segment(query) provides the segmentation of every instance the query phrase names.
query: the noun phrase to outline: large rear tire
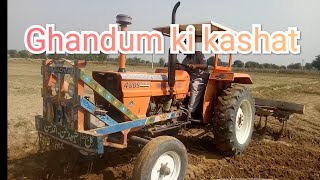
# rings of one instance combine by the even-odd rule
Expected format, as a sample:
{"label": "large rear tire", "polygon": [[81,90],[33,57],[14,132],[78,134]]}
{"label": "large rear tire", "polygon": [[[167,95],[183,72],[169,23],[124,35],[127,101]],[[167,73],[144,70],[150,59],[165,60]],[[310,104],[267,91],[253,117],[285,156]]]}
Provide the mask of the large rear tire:
{"label": "large rear tire", "polygon": [[251,139],[254,126],[255,110],[255,105],[254,100],[249,89],[241,85],[234,85],[222,91],[222,95],[218,97],[218,101],[215,109],[213,121],[214,127],[214,141],[216,145],[217,150],[222,154],[228,156],[236,155],[241,153],[245,151],[249,145]]}
{"label": "large rear tire", "polygon": [[133,177],[134,180],[156,180],[160,179],[165,180],[183,180],[186,173],[188,161],[187,160],[187,152],[185,147],[182,142],[175,138],[170,136],[159,136],[150,141],[142,150],[138,156],[134,166]]}

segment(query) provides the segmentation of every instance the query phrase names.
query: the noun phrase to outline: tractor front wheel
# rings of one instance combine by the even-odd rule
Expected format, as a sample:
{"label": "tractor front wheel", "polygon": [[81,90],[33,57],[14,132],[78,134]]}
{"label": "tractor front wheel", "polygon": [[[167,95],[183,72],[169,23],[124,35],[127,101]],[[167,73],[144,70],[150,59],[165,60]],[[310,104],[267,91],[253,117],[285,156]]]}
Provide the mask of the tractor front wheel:
{"label": "tractor front wheel", "polygon": [[214,139],[216,146],[217,150],[222,154],[229,156],[236,155],[241,153],[246,150],[249,145],[254,127],[255,109],[254,99],[253,98],[250,91],[246,87],[239,85],[234,85],[224,90],[223,89],[221,96],[218,97],[218,101],[215,109],[213,122],[214,126]]}
{"label": "tractor front wheel", "polygon": [[187,152],[185,147],[182,142],[175,138],[170,136],[160,136],[153,139],[143,148],[138,157],[136,161],[134,166],[133,177],[134,180],[156,180],[160,179],[165,180],[183,180],[186,173],[187,167]]}

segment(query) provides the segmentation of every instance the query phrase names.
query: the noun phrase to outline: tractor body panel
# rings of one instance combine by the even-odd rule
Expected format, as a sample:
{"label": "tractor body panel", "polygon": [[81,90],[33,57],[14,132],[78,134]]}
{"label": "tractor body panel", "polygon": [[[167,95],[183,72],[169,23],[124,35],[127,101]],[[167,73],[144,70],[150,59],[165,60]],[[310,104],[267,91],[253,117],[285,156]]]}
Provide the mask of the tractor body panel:
{"label": "tractor body panel", "polygon": [[[169,88],[167,80],[168,76],[166,72],[150,73],[136,72],[132,73],[128,72],[124,73],[105,71],[93,71],[92,75],[94,80],[95,80],[122,102],[126,106],[140,118],[145,117],[147,112],[148,107],[151,97],[168,96],[169,94]],[[174,88],[174,93],[177,99],[182,99],[186,97],[188,92],[189,86],[189,76],[187,72],[180,70],[176,70],[176,82]],[[103,99],[95,92],[95,103],[103,105],[106,109],[107,105]],[[125,118],[126,121],[130,119]]]}

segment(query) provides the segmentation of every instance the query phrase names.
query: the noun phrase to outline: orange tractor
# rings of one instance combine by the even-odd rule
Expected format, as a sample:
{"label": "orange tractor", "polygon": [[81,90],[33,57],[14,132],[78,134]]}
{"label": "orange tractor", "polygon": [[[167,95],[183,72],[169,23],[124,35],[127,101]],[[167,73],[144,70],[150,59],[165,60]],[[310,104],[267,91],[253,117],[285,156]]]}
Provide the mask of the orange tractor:
{"label": "orange tractor", "polygon": [[[188,119],[186,107],[189,91],[190,78],[187,67],[183,68],[182,64],[176,64],[176,55],[171,54],[169,58],[168,69],[157,69],[155,73],[135,72],[125,72],[125,54],[120,54],[119,72],[105,71],[92,71],[92,77],[86,74],[84,70],[86,62],[80,60],[72,61],[64,59],[56,60],[45,60],[42,65],[43,85],[42,91],[43,103],[43,116],[36,116],[36,127],[41,137],[49,137],[74,148],[86,155],[96,154],[103,155],[108,148],[126,148],[128,143],[133,143],[145,145],[136,161],[134,169],[134,179],[183,179],[187,169],[187,152],[185,146],[176,138],[162,135],[177,132],[195,120]],[[216,53],[213,70],[210,72],[204,95],[196,110],[198,123],[213,126],[214,143],[218,151],[226,155],[235,155],[245,151],[249,145],[254,127],[254,123],[257,107],[262,116],[272,115],[272,112],[278,109],[287,111],[285,107],[274,101],[258,101],[263,103],[255,104],[255,100],[248,88],[242,84],[253,84],[252,80],[248,74],[237,73],[231,72],[232,55],[229,56],[228,66],[224,67],[218,64],[219,57]],[[131,18],[124,15],[118,15],[117,20],[122,30],[126,30]],[[212,31],[232,31],[227,28],[211,21],[205,24],[211,24]],[[196,30],[197,42],[201,41],[201,24],[193,24]],[[94,100],[85,95],[85,85],[94,91]],[[167,36],[169,35],[169,27],[154,28]],[[180,2],[175,5],[172,14],[172,23],[175,24],[175,14]],[[303,112],[303,106],[294,106],[291,112]],[[186,25],[180,25],[181,30],[186,29]]]}

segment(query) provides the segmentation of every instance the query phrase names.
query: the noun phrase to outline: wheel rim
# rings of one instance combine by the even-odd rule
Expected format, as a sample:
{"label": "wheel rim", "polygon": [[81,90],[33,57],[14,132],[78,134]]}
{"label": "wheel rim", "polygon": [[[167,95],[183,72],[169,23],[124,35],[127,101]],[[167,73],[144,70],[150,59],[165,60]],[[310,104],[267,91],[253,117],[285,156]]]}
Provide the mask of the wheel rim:
{"label": "wheel rim", "polygon": [[236,119],[236,136],[237,140],[240,144],[244,144],[247,140],[250,134],[252,126],[252,111],[250,102],[246,100],[242,101],[238,109]]}
{"label": "wheel rim", "polygon": [[175,180],[178,178],[180,171],[181,165],[181,161],[179,156],[176,152],[172,151],[168,151],[160,156],[157,160],[152,169],[151,176],[151,180],[157,180],[159,179],[164,180]]}

